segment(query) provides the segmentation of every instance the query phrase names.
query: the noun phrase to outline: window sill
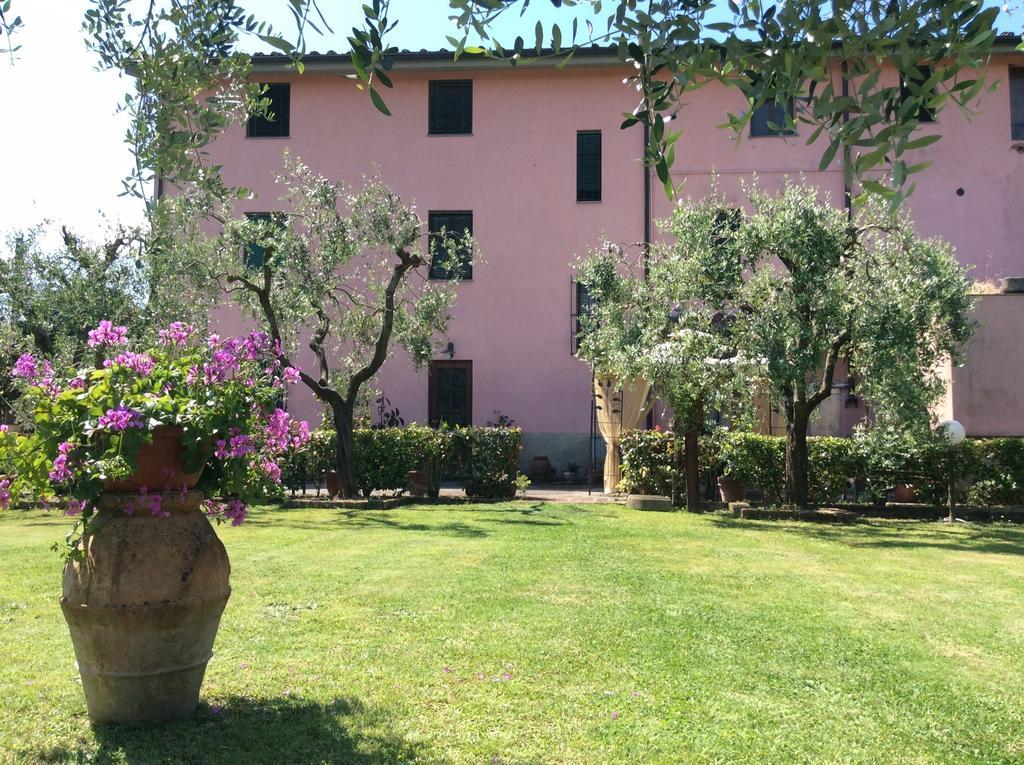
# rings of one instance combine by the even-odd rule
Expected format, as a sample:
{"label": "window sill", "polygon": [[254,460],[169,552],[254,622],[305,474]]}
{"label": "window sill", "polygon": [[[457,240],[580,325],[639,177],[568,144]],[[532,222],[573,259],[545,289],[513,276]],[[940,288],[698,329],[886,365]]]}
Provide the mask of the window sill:
{"label": "window sill", "polygon": [[467,133],[432,133],[428,131],[427,137],[473,137],[474,133],[471,132]]}
{"label": "window sill", "polygon": [[282,136],[248,136],[244,136],[246,140],[277,140],[288,139],[292,137],[290,135]]}
{"label": "window sill", "polygon": [[597,204],[601,204],[603,200],[600,199],[596,200],[583,200],[577,199],[576,202],[577,204],[592,205]]}

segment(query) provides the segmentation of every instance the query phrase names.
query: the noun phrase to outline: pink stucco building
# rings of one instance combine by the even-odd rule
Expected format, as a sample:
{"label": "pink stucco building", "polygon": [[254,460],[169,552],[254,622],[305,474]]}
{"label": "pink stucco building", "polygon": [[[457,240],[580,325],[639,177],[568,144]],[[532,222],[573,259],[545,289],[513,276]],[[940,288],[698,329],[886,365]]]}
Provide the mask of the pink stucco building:
{"label": "pink stucco building", "polygon": [[[619,130],[622,114],[635,108],[636,92],[622,83],[626,71],[609,51],[585,51],[563,70],[541,64],[516,67],[428,52],[398,54],[391,75],[395,88],[386,94],[392,117],[382,116],[344,74],[351,70],[346,56],[311,55],[300,77],[279,56],[255,57],[254,77],[269,84],[278,121],[231,128],[211,149],[228,182],[254,190],[242,212],[271,212],[279,205],[273,177],[286,148],[326,176],[353,182],[374,171],[434,225],[471,226],[482,257],[461,287],[450,334],[439,343],[432,368],[414,371],[399,352],[385,364],[376,385],[410,422],[446,417],[482,425],[503,412],[524,429],[524,462],[543,453],[559,468],[567,462],[588,463],[591,422],[591,370],[572,355],[577,297],[572,280],[572,263],[603,237],[622,243],[641,243],[670,208],[657,180],[650,189],[642,163],[643,133],[639,128]],[[940,112],[935,127],[944,137],[913,159],[934,162],[919,178],[909,206],[921,232],[949,239],[977,281],[1024,275],[1024,193],[1024,68],[1024,61],[1007,41],[987,66],[986,77],[999,83],[970,118],[951,106]],[[841,206],[845,197],[841,154],[823,173],[818,170],[823,145],[805,146],[805,135],[734,135],[718,127],[727,112],[744,108],[740,94],[713,85],[690,94],[676,124],[683,131],[673,172],[689,197],[705,194],[713,184],[738,202],[741,182],[753,178],[769,189],[800,175]],[[947,372],[952,385],[944,412],[961,420],[972,435],[1024,434],[1024,293],[982,297],[977,309],[978,332],[967,351],[967,367]],[[818,432],[844,432],[860,416],[842,381],[816,426]],[[293,394],[289,406],[302,417],[319,419],[319,408],[304,389]]]}

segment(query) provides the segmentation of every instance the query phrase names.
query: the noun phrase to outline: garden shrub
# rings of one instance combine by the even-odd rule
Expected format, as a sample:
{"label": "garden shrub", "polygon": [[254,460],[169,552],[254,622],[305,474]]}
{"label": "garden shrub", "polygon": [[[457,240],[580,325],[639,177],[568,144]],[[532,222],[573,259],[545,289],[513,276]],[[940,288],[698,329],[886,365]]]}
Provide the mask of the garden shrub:
{"label": "garden shrub", "polygon": [[356,479],[360,492],[368,498],[374,490],[400,493],[409,488],[408,471],[428,469],[439,449],[437,431],[424,426],[413,425],[408,427],[394,428],[359,429],[354,432]]}
{"label": "garden shrub", "polygon": [[[620,442],[622,455],[620,491],[632,494],[671,496],[673,475],[672,456],[674,437],[671,432],[656,430],[634,430],[624,434]],[[677,457],[679,468],[679,480],[683,478],[682,471],[683,457],[681,448]]]}
{"label": "garden shrub", "polygon": [[826,503],[838,501],[849,488],[858,471],[858,456],[851,438],[821,436],[808,438],[809,464],[809,489],[811,500],[817,503]]}
{"label": "garden shrub", "polygon": [[[626,493],[672,496],[674,433],[655,429],[626,431],[620,442],[622,455],[621,478],[618,489]],[[701,435],[699,442],[699,466],[702,475],[718,465],[722,430],[718,428]],[[676,490],[678,496],[683,497],[686,491],[685,468],[685,448],[681,437],[676,455]]]}
{"label": "garden shrub", "polygon": [[[428,474],[431,495],[437,496],[442,472],[460,477],[468,496],[482,498],[514,497],[521,432],[518,428],[443,427],[436,429],[418,425],[404,427],[386,428],[358,428],[354,432],[356,478],[359,491],[368,498],[375,490],[400,494],[409,488],[408,471],[423,470]],[[305,470],[303,478],[289,474],[291,480],[297,487],[309,482],[321,483],[325,473],[335,469],[335,437],[332,429],[322,428],[313,432],[305,459],[291,464],[281,464],[282,472]]]}
{"label": "garden shrub", "polygon": [[521,432],[520,428],[500,427],[467,427],[451,429],[450,433],[455,445],[449,450],[450,458],[457,455],[461,456],[464,476],[463,484],[467,496],[478,498],[506,498],[515,496],[518,458],[521,447]]}
{"label": "garden shrub", "polygon": [[719,453],[724,474],[741,481],[751,488],[759,488],[767,499],[774,501],[781,501],[785,488],[785,438],[746,432],[730,432],[723,438]]}

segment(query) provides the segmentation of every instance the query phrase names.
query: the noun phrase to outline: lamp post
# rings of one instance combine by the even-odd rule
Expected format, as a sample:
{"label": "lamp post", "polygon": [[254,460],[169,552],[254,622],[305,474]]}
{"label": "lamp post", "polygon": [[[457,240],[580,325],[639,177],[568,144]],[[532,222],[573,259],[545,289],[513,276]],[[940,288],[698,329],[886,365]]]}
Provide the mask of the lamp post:
{"label": "lamp post", "polygon": [[949,466],[948,506],[949,512],[947,522],[953,524],[956,520],[955,514],[956,504],[956,447],[964,441],[966,434],[964,426],[956,420],[947,420],[939,423],[938,430],[949,448],[948,456]]}

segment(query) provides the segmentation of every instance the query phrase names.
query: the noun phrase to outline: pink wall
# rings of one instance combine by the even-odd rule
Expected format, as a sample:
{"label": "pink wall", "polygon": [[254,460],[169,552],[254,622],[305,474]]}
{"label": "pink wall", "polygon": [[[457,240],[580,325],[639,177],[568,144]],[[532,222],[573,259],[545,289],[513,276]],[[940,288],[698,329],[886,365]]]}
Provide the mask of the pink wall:
{"label": "pink wall", "polygon": [[969,436],[995,436],[1024,434],[1024,345],[1020,338],[1024,322],[1024,294],[979,295],[971,317],[977,322],[975,334],[966,346],[963,365],[946,371],[947,379],[951,378],[952,385],[940,415],[954,418],[963,424]]}
{"label": "pink wall", "polygon": [[[473,280],[460,285],[455,319],[448,337],[456,346],[456,359],[474,360],[474,423],[482,424],[499,408],[531,431],[582,432],[589,429],[589,369],[570,355],[570,262],[603,232],[614,240],[642,239],[642,169],[637,161],[643,140],[640,131],[618,131],[622,112],[632,108],[632,99],[616,71],[588,68],[563,77],[550,72],[523,74],[506,70],[474,73],[474,134],[470,136],[427,136],[427,80],[435,78],[468,76],[460,73],[395,72],[395,89],[387,94],[392,117],[380,115],[350,81],[331,74],[306,75],[293,81],[290,139],[245,139],[243,127],[236,127],[218,141],[213,154],[225,167],[226,181],[254,188],[257,196],[242,211],[271,210],[278,195],[271,178],[286,147],[324,175],[353,182],[378,168],[382,178],[406,200],[415,202],[424,221],[429,210],[474,210],[474,231],[484,263],[475,264]],[[578,129],[601,129],[604,134],[604,191],[602,203],[575,202],[575,142]],[[379,386],[409,420],[427,420],[426,372],[413,376],[399,355],[382,370]],[[295,397],[295,410],[304,415],[315,410]]]}
{"label": "pink wall", "polygon": [[[327,176],[354,183],[374,170],[406,200],[415,202],[424,221],[429,210],[474,210],[474,233],[484,262],[474,264],[474,279],[461,285],[450,336],[457,358],[473,360],[473,422],[481,425],[499,408],[529,432],[582,433],[589,431],[589,368],[570,356],[571,263],[604,235],[617,242],[638,242],[643,234],[642,130],[619,130],[622,114],[635,106],[636,93],[622,84],[623,70],[614,66],[570,67],[560,72],[541,68],[454,70],[439,65],[434,71],[395,68],[393,90],[386,93],[392,117],[381,116],[347,78],[326,73],[260,78],[292,80],[291,137],[246,139],[242,125],[232,129],[212,149],[214,160],[224,165],[227,182],[252,187],[257,194],[241,211],[275,210],[279,193],[272,181],[285,147]],[[950,239],[977,278],[1024,274],[1018,242],[1024,241],[1024,199],[1015,186],[1024,158],[1010,148],[1008,92],[1002,87],[985,96],[980,114],[970,121],[950,106],[939,117],[943,140],[917,154],[936,163],[920,176],[910,205],[921,231]],[[805,147],[804,136],[733,139],[731,132],[718,128],[727,110],[743,109],[741,97],[718,85],[689,94],[677,126],[685,132],[677,144],[676,179],[686,179],[684,196],[703,196],[718,173],[718,187],[739,202],[740,183],[756,171],[762,187],[773,188],[802,175],[842,205],[842,173],[838,158],[824,173],[817,170],[824,142]],[[470,136],[427,136],[427,80],[448,77],[474,79],[474,134]],[[427,418],[427,373],[412,374],[400,352],[383,369],[378,385],[410,422]],[[582,128],[603,130],[603,201],[594,203],[575,202],[575,133]],[[292,397],[292,409],[302,416],[318,417],[319,409],[302,390]],[[663,217],[672,209],[655,178],[653,186],[654,218]],[[990,66],[990,78],[1005,78],[1006,58]]]}

